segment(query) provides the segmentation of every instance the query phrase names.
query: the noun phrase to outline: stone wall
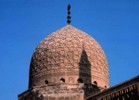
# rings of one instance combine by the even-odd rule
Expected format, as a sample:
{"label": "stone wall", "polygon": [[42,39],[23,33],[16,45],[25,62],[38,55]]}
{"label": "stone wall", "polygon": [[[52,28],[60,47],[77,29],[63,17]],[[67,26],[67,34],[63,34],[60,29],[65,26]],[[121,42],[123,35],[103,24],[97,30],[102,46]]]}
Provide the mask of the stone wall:
{"label": "stone wall", "polygon": [[84,100],[84,95],[83,84],[75,84],[71,85],[65,84],[58,84],[60,85],[46,86],[37,86],[23,93],[18,96],[18,100]]}
{"label": "stone wall", "polygon": [[87,98],[89,99],[86,100],[139,100],[139,76],[138,76],[134,78],[125,82],[112,87],[108,89],[104,90],[101,92],[95,95],[93,95]]}

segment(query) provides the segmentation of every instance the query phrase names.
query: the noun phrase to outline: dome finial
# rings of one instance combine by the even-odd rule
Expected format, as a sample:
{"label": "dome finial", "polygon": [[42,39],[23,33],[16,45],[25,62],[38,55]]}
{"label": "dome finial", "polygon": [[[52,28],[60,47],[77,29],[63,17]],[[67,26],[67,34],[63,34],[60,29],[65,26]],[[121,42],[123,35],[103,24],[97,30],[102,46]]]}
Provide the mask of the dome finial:
{"label": "dome finial", "polygon": [[71,22],[70,9],[71,8],[70,3],[67,8],[68,11],[67,22],[69,25]]}

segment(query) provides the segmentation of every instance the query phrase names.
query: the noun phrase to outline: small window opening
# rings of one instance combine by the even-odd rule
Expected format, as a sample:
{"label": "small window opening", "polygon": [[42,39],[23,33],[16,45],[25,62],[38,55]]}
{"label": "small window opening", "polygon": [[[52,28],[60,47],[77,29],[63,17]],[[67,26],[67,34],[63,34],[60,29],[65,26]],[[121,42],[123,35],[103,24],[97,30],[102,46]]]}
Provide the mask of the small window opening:
{"label": "small window opening", "polygon": [[61,78],[60,81],[60,83],[65,83],[65,79],[63,78]]}
{"label": "small window opening", "polygon": [[107,86],[104,87],[107,88]]}
{"label": "small window opening", "polygon": [[97,85],[97,82],[95,80],[93,83],[95,84],[93,85]]}
{"label": "small window opening", "polygon": [[79,83],[83,83],[83,81],[80,77],[77,81]]}
{"label": "small window opening", "polygon": [[45,79],[45,84],[49,85],[47,84],[50,83],[46,80]]}

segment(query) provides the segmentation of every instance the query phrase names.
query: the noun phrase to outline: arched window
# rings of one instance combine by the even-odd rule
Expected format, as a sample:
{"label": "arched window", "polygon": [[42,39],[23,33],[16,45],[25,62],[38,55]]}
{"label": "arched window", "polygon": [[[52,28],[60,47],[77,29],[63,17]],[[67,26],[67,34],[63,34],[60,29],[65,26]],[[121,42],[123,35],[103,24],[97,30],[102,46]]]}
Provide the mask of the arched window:
{"label": "arched window", "polygon": [[65,83],[65,79],[63,78],[61,78],[60,81],[60,83]]}
{"label": "arched window", "polygon": [[45,79],[45,84],[49,85],[48,84],[50,83],[46,80]]}
{"label": "arched window", "polygon": [[97,82],[95,80],[93,83],[95,84],[93,85],[97,85]]}
{"label": "arched window", "polygon": [[83,83],[83,81],[80,77],[77,81],[79,83]]}

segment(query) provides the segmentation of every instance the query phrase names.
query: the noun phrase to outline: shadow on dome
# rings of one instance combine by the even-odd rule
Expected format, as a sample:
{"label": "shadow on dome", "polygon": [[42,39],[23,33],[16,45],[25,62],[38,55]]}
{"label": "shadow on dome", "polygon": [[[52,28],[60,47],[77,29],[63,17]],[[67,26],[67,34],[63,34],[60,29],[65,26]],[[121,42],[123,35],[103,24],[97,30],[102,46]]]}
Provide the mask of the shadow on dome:
{"label": "shadow on dome", "polygon": [[83,48],[82,52],[79,64],[79,79],[83,80],[83,83],[91,83],[91,65],[86,52]]}
{"label": "shadow on dome", "polygon": [[[79,80],[83,80],[82,81],[84,84],[84,90],[85,96],[89,96],[98,92],[99,91],[100,91],[97,85],[93,85],[91,82],[91,64],[88,58],[86,51],[83,49],[82,52],[79,64],[79,79],[77,80],[81,79]],[[80,81],[78,82],[82,83]],[[96,82],[95,82],[96,84],[98,83]]]}
{"label": "shadow on dome", "polygon": [[80,60],[79,65],[79,79],[82,80],[83,84],[84,82],[84,91],[86,96],[88,96],[92,90],[93,89],[87,87],[93,86],[91,84],[91,66],[90,62],[88,58],[88,56],[85,50],[83,49],[82,51]]}

